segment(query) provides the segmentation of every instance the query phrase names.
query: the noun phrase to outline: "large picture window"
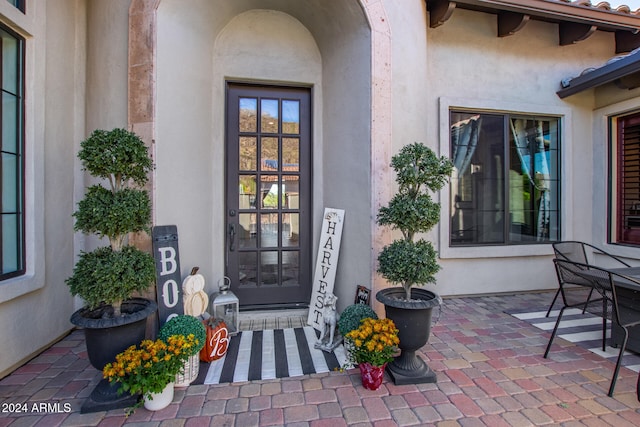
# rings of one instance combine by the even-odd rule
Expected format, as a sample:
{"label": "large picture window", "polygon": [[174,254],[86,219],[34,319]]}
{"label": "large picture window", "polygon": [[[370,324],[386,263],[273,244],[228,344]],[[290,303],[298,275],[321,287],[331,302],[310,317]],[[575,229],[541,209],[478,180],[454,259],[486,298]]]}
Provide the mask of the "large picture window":
{"label": "large picture window", "polygon": [[0,229],[0,280],[23,274],[25,270],[24,253],[24,190],[23,128],[24,124],[23,115],[24,108],[23,103],[23,58],[24,40],[8,30],[0,26],[0,47],[2,59],[0,67],[0,75],[2,102],[0,104],[0,120],[1,124],[0,141],[1,160],[0,165],[1,214]]}
{"label": "large picture window", "polygon": [[450,235],[450,246],[501,245],[547,243],[560,240],[559,172],[560,120],[554,117],[539,117],[500,113],[461,111],[450,111],[450,130],[451,154],[455,169],[451,180]]}
{"label": "large picture window", "polygon": [[615,180],[611,183],[615,199],[611,205],[615,211],[611,218],[613,219],[611,228],[615,237],[615,241],[619,243],[636,245],[640,244],[640,113],[617,118],[616,135],[615,142],[612,146],[613,152],[611,158],[613,159],[612,166],[616,172],[609,175]]}

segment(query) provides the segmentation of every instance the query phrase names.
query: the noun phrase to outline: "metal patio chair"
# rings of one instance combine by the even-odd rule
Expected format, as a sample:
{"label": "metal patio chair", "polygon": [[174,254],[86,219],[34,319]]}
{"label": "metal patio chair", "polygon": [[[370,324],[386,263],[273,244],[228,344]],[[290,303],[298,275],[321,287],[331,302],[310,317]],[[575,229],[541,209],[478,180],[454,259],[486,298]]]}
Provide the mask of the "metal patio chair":
{"label": "metal patio chair", "polygon": [[[619,274],[601,267],[559,259],[554,259],[555,266],[559,281],[560,291],[564,304],[559,314],[553,331],[544,354],[546,359],[555,337],[565,309],[571,307],[584,307],[588,312],[601,316],[603,323],[603,352],[605,349],[607,320],[619,327],[623,335],[613,375],[608,392],[608,396],[612,397],[622,361],[622,356],[626,348],[629,336],[628,328],[640,324],[640,312],[634,305],[632,300],[623,299],[619,300],[616,291],[617,287],[627,285],[640,287],[640,279]],[[586,303],[580,302],[573,304],[565,298],[566,294],[565,284],[572,284],[580,280],[590,283],[598,298],[592,298]]]}
{"label": "metal patio chair", "polygon": [[[597,265],[591,260],[597,256],[601,256],[606,258],[608,264],[619,267],[627,267],[631,266],[621,259],[595,246],[579,241],[563,241],[551,244],[555,253],[556,259],[566,260],[583,264],[592,265]],[[587,305],[593,293],[590,283],[586,283],[584,279],[578,277],[574,277],[575,283],[567,282],[578,286],[587,286],[591,288],[587,297],[584,303],[583,314]],[[560,289],[559,287],[549,307],[545,317],[549,317],[550,313],[560,294]],[[591,257],[588,257],[588,253],[592,253]],[[604,262],[597,264],[604,265]]]}

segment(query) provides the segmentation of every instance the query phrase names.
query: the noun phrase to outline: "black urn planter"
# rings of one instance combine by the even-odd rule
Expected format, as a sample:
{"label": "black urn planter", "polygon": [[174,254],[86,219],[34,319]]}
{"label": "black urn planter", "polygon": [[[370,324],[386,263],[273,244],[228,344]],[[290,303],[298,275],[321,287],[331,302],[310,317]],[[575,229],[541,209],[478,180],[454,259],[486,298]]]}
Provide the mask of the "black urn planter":
{"label": "black urn planter", "polygon": [[399,337],[401,354],[387,365],[387,371],[396,385],[427,383],[433,383],[437,382],[436,375],[421,358],[416,355],[416,351],[426,344],[430,336],[432,313],[433,308],[438,307],[442,304],[441,296],[426,290],[412,288],[411,293],[412,299],[409,301],[405,300],[405,288],[399,288],[388,288],[380,290],[376,295],[376,299],[385,305],[386,317],[392,319],[399,331]]}
{"label": "black urn planter", "polygon": [[[81,309],[73,313],[70,319],[71,323],[84,329],[88,358],[93,367],[101,371],[107,363],[114,361],[117,355],[132,345],[139,344],[146,336],[147,318],[156,312],[157,304],[153,301],[141,298],[134,298],[123,302],[121,309],[123,316],[112,318],[108,316],[111,306],[104,306],[94,310]],[[82,413],[92,412],[129,407],[135,403],[139,397],[126,394],[118,395],[119,384],[110,384],[107,379],[102,379],[98,384],[81,408]]]}

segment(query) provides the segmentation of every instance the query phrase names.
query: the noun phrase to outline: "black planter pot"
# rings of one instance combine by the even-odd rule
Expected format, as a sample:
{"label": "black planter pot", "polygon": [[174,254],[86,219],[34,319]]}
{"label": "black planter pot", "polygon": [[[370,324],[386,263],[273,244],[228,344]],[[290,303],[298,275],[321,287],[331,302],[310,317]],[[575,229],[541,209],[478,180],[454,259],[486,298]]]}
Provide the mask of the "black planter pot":
{"label": "black planter pot", "polygon": [[433,308],[441,306],[442,301],[441,297],[434,293],[423,289],[411,289],[411,301],[406,301],[404,288],[388,288],[380,290],[376,295],[376,299],[385,305],[386,317],[392,319],[399,331],[399,337],[401,354],[387,365],[387,370],[396,385],[408,384],[433,383],[437,381],[435,372],[431,370],[423,360],[416,355],[416,351],[426,344],[430,335],[432,314]]}
{"label": "black planter pot", "polygon": [[[123,303],[121,310],[124,315],[116,318],[108,317],[113,310],[111,306],[104,306],[94,310],[81,309],[72,314],[70,321],[75,325],[84,329],[88,358],[93,367],[101,371],[107,363],[114,361],[117,355],[132,345],[139,344],[146,336],[147,318],[156,312],[157,304],[153,301],[141,298],[134,298]],[[80,412],[84,413],[123,408],[131,406],[137,401],[138,396],[125,395],[117,395],[118,384],[111,384],[104,378],[98,384],[87,401],[83,405]]]}

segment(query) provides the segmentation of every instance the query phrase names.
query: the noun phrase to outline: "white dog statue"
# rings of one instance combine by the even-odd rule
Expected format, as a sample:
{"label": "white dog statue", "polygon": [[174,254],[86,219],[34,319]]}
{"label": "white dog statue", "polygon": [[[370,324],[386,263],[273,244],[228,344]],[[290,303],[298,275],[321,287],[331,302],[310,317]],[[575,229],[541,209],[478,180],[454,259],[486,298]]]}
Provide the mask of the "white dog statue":
{"label": "white dog statue", "polygon": [[330,352],[334,350],[342,341],[342,337],[336,334],[337,323],[339,319],[339,315],[336,310],[337,297],[332,294],[326,294],[323,301],[322,318],[320,335],[314,347]]}

